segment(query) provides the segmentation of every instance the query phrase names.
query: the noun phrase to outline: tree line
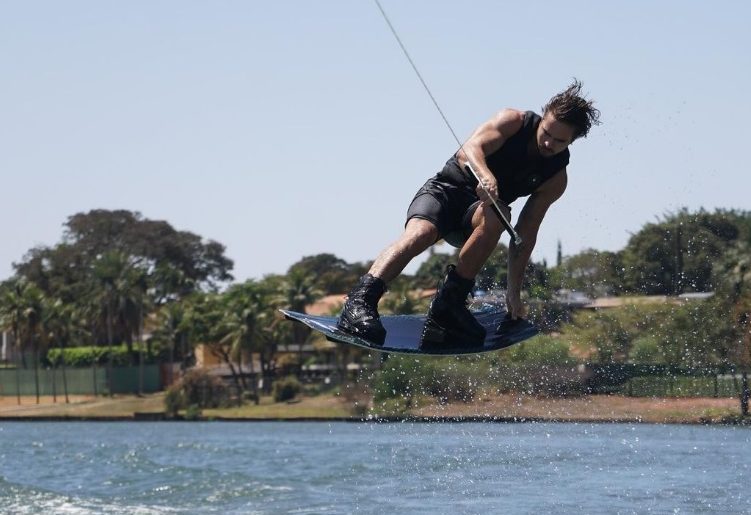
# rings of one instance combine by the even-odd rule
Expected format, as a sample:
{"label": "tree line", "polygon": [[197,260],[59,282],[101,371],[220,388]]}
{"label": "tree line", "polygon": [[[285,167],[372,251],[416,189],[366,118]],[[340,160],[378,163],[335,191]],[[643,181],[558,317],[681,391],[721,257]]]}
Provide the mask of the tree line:
{"label": "tree line", "polygon": [[[141,365],[157,352],[190,367],[195,344],[203,343],[228,366],[237,389],[258,395],[256,382],[246,378],[259,375],[270,380],[262,382],[267,389],[278,368],[302,365],[301,346],[295,363],[284,363],[279,348],[292,342],[300,344],[312,338],[307,328],[282,321],[278,314],[279,307],[299,311],[324,295],[344,293],[369,267],[370,263],[349,263],[329,253],[303,257],[285,273],[239,283],[232,276],[233,263],[222,244],[129,211],[94,210],[67,218],[60,243],[30,249],[20,262],[14,264],[14,275],[0,284],[0,325],[12,335],[21,357],[20,367],[37,367],[51,348],[96,347],[110,350],[99,355],[112,368],[115,346],[125,345],[130,363]],[[566,338],[567,345],[589,359],[616,362],[643,360],[689,363],[724,361],[748,366],[749,320],[751,309],[751,213],[737,210],[689,211],[685,209],[664,215],[632,235],[622,251],[607,252],[590,249],[566,257],[560,251],[555,264],[531,262],[523,288],[541,324]],[[569,313],[555,309],[555,295],[562,288],[593,296],[675,295],[683,293],[713,291],[717,294],[702,307],[674,306],[650,314],[631,308],[617,312]],[[413,295],[416,290],[435,287],[454,255],[432,251],[414,275],[403,274],[392,284],[381,308],[384,313],[409,313],[424,310],[426,301]],[[500,243],[476,280],[480,289],[496,289],[505,286],[508,248]],[[695,342],[688,353],[687,341]]]}

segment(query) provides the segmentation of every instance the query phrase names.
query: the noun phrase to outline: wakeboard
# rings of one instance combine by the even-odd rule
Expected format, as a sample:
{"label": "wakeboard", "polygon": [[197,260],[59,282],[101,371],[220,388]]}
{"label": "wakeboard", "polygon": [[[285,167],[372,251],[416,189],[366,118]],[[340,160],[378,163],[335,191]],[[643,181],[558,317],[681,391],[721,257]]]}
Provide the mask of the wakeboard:
{"label": "wakeboard", "polygon": [[383,352],[409,354],[446,355],[472,354],[499,350],[521,342],[536,335],[539,331],[536,326],[524,319],[512,320],[503,309],[496,307],[473,312],[479,323],[485,327],[487,334],[483,345],[475,345],[469,346],[460,341],[440,345],[436,344],[422,345],[421,338],[426,315],[385,315],[380,317],[386,331],[386,339],[383,345],[378,345],[351,334],[343,332],[337,328],[337,317],[311,315],[285,310],[280,310],[287,319],[304,324],[312,329],[321,333],[330,341],[354,345],[372,350]]}

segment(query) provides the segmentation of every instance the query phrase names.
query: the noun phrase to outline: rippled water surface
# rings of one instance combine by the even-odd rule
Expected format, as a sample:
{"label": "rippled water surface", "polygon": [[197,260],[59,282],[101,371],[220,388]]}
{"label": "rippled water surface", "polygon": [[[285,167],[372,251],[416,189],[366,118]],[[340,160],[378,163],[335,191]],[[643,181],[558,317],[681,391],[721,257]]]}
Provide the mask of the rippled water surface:
{"label": "rippled water surface", "polygon": [[0,422],[0,513],[312,513],[634,513],[751,513],[751,429],[741,428],[665,425],[587,424],[498,424],[212,423],[46,423]]}

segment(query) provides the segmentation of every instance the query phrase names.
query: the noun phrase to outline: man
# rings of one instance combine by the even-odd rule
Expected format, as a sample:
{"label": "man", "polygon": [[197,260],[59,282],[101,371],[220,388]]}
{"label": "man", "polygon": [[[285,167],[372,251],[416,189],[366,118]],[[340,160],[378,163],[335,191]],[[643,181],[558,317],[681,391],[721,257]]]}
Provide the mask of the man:
{"label": "man", "polygon": [[[581,95],[581,83],[575,80],[566,90],[556,95],[544,106],[542,117],[531,111],[504,109],[480,126],[448,161],[443,169],[417,192],[409,208],[404,233],[377,257],[369,271],[350,292],[338,322],[339,329],[382,346],[386,333],[377,311],[377,305],[389,282],[399,275],[411,260],[442,238],[460,249],[457,265],[449,265],[445,279],[431,302],[423,335],[423,343],[464,342],[468,345],[482,345],[486,332],[467,308],[467,297],[474,287],[476,276],[498,243],[503,230],[502,222],[492,209],[492,200],[496,201],[508,220],[510,215],[509,204],[518,198],[528,196],[515,227],[523,243],[510,245],[506,302],[508,312],[513,319],[525,316],[525,310],[520,298],[523,275],[536,241],[538,230],[547,210],[565,191],[567,182],[568,146],[578,138],[586,136],[592,125],[599,124],[599,111]],[[481,183],[464,168],[467,162],[472,163]]]}

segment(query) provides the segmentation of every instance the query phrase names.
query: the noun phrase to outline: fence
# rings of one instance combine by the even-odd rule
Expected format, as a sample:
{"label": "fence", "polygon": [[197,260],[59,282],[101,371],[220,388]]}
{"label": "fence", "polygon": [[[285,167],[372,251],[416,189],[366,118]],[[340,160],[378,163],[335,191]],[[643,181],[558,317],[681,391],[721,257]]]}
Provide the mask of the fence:
{"label": "fence", "polygon": [[613,394],[637,397],[712,397],[719,398],[740,397],[743,393],[743,376],[731,367],[722,367],[698,369],[682,369],[677,367],[632,365],[602,365],[591,364],[571,367],[549,366],[504,366],[497,369],[491,381],[501,392],[526,392],[550,395]]}
{"label": "fence", "polygon": [[658,365],[645,365],[616,364],[612,365],[592,365],[580,366],[580,372],[584,379],[587,391],[594,393],[614,393],[637,397],[736,397],[742,394],[742,376],[732,367],[728,366],[686,369],[674,366]]}
{"label": "fence", "polygon": [[[65,368],[65,384],[63,380],[63,372],[61,368],[38,369],[39,395],[60,395],[64,393],[64,385],[67,385],[67,393],[75,395],[86,395],[103,394],[109,392],[108,371],[106,367],[90,367],[86,368]],[[35,373],[34,369],[18,369],[6,368],[0,370],[0,396],[33,395],[37,394]],[[118,367],[112,369],[112,393],[139,393],[139,367]],[[159,365],[144,365],[143,370],[143,393],[151,393],[161,390],[162,383]]]}
{"label": "fence", "polygon": [[628,380],[620,389],[621,393],[635,397],[724,397],[739,397],[742,392],[742,378],[738,375],[715,375],[707,377],[676,376],[672,377],[635,377]]}

